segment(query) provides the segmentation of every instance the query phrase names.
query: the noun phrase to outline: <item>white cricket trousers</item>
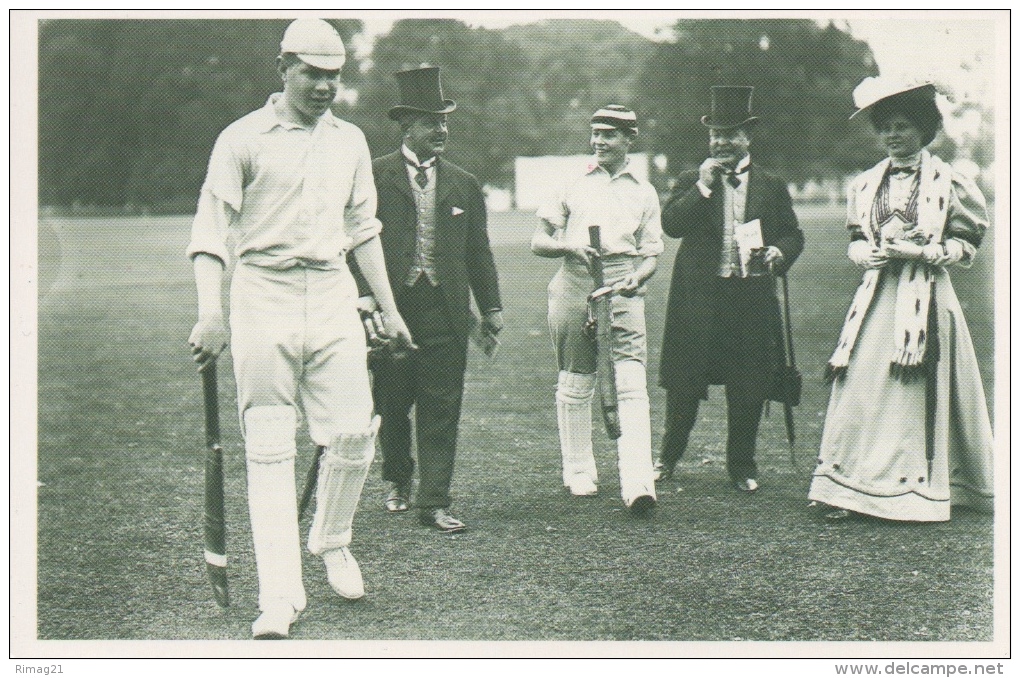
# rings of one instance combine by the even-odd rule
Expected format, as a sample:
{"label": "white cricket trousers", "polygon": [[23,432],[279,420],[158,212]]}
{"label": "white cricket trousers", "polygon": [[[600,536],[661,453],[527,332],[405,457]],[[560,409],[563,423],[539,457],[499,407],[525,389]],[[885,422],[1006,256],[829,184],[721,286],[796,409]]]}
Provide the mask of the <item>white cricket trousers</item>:
{"label": "white cricket trousers", "polygon": [[[320,470],[320,490],[323,486],[322,470],[330,465],[331,449],[339,438],[364,440],[357,454],[353,481],[328,483],[335,491],[357,496],[317,497],[317,504],[341,506],[345,516],[325,516],[317,510],[311,533],[320,535],[318,552],[350,543],[350,525],[374,448],[374,435],[371,428],[372,405],[364,333],[356,308],[357,288],[348,269],[324,270],[299,266],[282,270],[247,265],[242,261],[237,265],[231,285],[231,342],[239,410],[246,451],[249,507],[258,572],[260,609],[282,600],[301,610],[307,605],[302,579],[295,485],[296,429],[303,416],[314,444],[327,447]],[[332,534],[323,535],[322,523],[325,517]]]}
{"label": "white cricket trousers", "polygon": [[[589,483],[597,484],[598,476],[592,447],[592,403],[596,382],[596,350],[594,342],[582,332],[587,316],[587,297],[593,287],[591,275],[584,266],[572,261],[566,261],[548,286],[549,310],[548,319],[559,369],[556,394],[557,416],[560,437],[564,485],[572,489],[582,477]],[[645,364],[647,352],[643,293],[631,298],[616,295],[612,298],[613,360],[615,365],[618,408],[622,434],[617,443],[621,495],[627,507],[639,496],[656,497],[651,452],[650,413]],[[611,285],[635,269],[641,259],[636,257],[604,257],[605,284]]]}

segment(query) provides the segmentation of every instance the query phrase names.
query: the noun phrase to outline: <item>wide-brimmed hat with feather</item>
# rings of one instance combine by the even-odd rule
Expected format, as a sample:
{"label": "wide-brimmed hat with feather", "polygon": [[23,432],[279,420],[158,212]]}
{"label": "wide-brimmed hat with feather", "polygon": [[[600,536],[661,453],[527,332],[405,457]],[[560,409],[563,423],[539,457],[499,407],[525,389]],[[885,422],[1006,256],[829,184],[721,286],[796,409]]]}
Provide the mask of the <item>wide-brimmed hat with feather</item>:
{"label": "wide-brimmed hat with feather", "polygon": [[851,119],[883,100],[898,96],[915,96],[919,99],[934,100],[937,90],[936,86],[930,79],[907,76],[877,76],[865,78],[854,90],[853,95],[854,104],[858,109],[849,117]]}

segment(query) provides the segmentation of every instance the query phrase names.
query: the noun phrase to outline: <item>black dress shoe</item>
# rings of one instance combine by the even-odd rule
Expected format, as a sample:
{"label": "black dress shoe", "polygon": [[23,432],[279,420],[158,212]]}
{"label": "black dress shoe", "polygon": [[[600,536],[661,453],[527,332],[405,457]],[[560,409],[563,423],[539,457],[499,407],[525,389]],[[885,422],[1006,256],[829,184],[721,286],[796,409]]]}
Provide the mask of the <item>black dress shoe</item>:
{"label": "black dress shoe", "polygon": [[675,466],[666,466],[662,461],[656,461],[653,466],[653,478],[655,482],[667,481],[672,479],[674,475]]}
{"label": "black dress shoe", "polygon": [[419,520],[422,525],[433,527],[444,533],[454,533],[466,530],[466,525],[461,521],[448,514],[444,508],[436,508],[434,509],[423,509],[419,514]]}
{"label": "black dress shoe", "polygon": [[629,509],[632,514],[638,517],[648,517],[656,505],[656,501],[651,495],[643,495],[634,499],[634,501],[630,504]]}
{"label": "black dress shoe", "polygon": [[396,483],[391,483],[391,487],[384,501],[384,506],[387,512],[392,513],[398,513],[405,512],[409,509],[408,498],[410,494],[409,488]]}

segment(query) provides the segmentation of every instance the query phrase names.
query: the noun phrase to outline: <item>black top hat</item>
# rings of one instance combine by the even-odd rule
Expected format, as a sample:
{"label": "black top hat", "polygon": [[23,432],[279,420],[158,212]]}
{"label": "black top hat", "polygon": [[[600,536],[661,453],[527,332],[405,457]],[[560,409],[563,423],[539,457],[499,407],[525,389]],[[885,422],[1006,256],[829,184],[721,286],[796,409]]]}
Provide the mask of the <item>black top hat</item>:
{"label": "black top hat", "polygon": [[711,90],[712,100],[711,113],[702,117],[700,122],[709,128],[724,129],[736,127],[756,122],[759,118],[751,114],[751,102],[754,88],[750,86],[712,86]]}
{"label": "black top hat", "polygon": [[388,117],[393,120],[398,121],[403,114],[408,112],[417,113],[446,114],[455,110],[456,105],[455,101],[443,98],[439,68],[435,66],[402,71],[395,73],[400,91],[400,104],[391,108],[388,113]]}

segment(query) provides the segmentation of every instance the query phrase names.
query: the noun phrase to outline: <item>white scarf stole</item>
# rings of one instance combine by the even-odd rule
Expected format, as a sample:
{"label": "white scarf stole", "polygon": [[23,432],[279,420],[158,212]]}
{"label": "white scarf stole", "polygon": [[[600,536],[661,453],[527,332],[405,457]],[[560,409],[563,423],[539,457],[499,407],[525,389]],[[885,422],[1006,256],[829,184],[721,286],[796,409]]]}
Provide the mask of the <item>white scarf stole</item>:
{"label": "white scarf stole", "polygon": [[[917,367],[923,364],[928,336],[928,317],[936,270],[921,261],[905,261],[899,274],[890,362],[893,369]],[[947,217],[952,181],[952,170],[949,165],[926,150],[921,151],[918,209],[918,228],[928,236],[928,242],[940,242]],[[837,346],[828,363],[827,373],[830,377],[840,374],[846,370],[861,327],[884,269],[872,269],[865,272],[848,311]],[[887,158],[859,176],[854,188],[857,220],[870,244],[881,248],[871,227],[875,196],[891,161]]]}

